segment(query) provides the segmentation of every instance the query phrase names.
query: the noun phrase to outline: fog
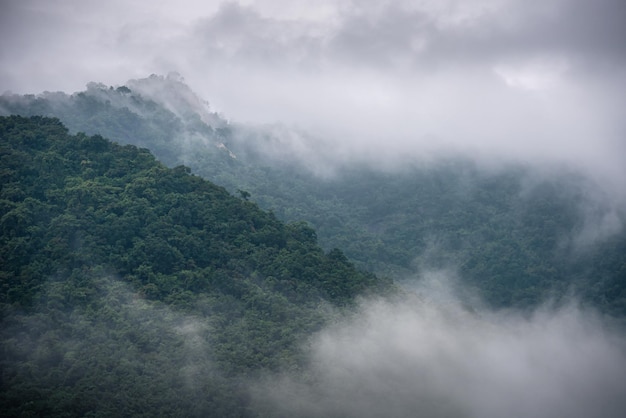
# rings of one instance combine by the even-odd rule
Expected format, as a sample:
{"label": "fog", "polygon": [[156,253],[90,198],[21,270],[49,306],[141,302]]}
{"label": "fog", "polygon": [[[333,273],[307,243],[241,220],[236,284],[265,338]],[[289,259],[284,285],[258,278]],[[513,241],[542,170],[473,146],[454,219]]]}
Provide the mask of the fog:
{"label": "fog", "polygon": [[[42,285],[31,309],[20,312],[18,307],[6,309],[0,334],[3,345],[4,387],[23,396],[19,401],[29,399],[28,389],[17,390],[20,385],[34,390],[43,387],[48,398],[67,389],[74,395],[69,399],[57,399],[57,414],[65,408],[75,410],[77,404],[93,398],[97,399],[101,411],[124,404],[127,397],[136,397],[133,405],[142,408],[153,408],[146,399],[140,398],[136,394],[152,390],[159,391],[162,399],[175,400],[178,404],[162,405],[164,414],[170,414],[182,405],[195,405],[198,410],[206,409],[207,382],[223,382],[214,362],[209,341],[212,330],[208,322],[196,316],[182,314],[164,305],[149,301],[117,278],[103,277],[92,280],[81,292],[66,280],[52,279]],[[84,392],[85,385],[91,387],[95,396]],[[97,405],[91,405],[87,410],[92,410]]]}
{"label": "fog", "polygon": [[[493,311],[483,306],[478,298],[455,282],[452,273],[445,271],[423,271],[418,285],[396,299],[363,299],[355,310],[348,310],[310,339],[304,347],[306,365],[290,372],[272,373],[239,381],[236,387],[249,390],[252,411],[260,416],[311,417],[518,417],[579,417],[620,418],[626,406],[626,340],[621,326],[573,301],[560,305],[548,303],[532,312]],[[64,282],[54,280],[45,285],[43,296],[30,314],[14,313],[2,331],[11,379],[16,358],[37,363],[37,370],[16,369],[20,374],[53,387],[78,384],[98,376],[108,376],[95,385],[105,389],[104,403],[113,403],[137,391],[137,385],[153,388],[165,399],[177,401],[168,410],[196,405],[198,416],[211,414],[212,388],[225,383],[212,359],[210,318],[194,317],[146,300],[117,279],[102,278],[93,282],[93,291],[99,295],[89,310],[79,306],[63,310]],[[59,373],[70,380],[58,380]],[[138,405],[144,405],[145,399],[137,399]],[[120,389],[111,393],[109,385]]]}
{"label": "fog", "polygon": [[626,177],[626,127],[622,111],[626,104],[626,54],[622,43],[626,36],[626,9],[620,0],[547,0],[538,5],[518,0],[424,1],[315,1],[253,0],[233,2],[181,0],[176,2],[116,1],[111,2],[4,0],[0,17],[0,90],[24,93],[61,90],[78,92],[91,80],[115,86],[154,73],[179,72],[199,95],[230,120],[263,124],[278,122],[304,131],[332,145],[339,155],[391,161],[399,157],[420,157],[432,153],[455,151],[485,162],[523,160],[546,166],[557,164],[582,168],[614,195],[626,200],[623,184]]}
{"label": "fog", "polygon": [[270,376],[253,387],[258,407],[280,416],[403,417],[414,416],[437,417],[621,417],[626,406],[626,341],[612,325],[593,312],[578,307],[575,302],[559,306],[548,304],[532,313],[508,311],[493,312],[452,292],[447,273],[431,272],[424,275],[422,285],[415,295],[399,301],[363,300],[358,312],[317,334],[310,346],[311,358],[303,380],[290,375]]}

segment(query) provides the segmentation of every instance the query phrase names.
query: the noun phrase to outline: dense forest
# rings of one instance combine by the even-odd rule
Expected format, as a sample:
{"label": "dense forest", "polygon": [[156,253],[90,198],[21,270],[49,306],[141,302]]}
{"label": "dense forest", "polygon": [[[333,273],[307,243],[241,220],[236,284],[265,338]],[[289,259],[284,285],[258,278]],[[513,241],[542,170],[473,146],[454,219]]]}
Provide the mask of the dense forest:
{"label": "dense forest", "polygon": [[[626,316],[626,232],[609,226],[626,220],[588,179],[571,169],[538,173],[520,163],[488,170],[467,159],[450,156],[426,163],[414,161],[393,168],[372,166],[356,159],[335,159],[331,148],[314,155],[315,146],[291,144],[290,134],[273,128],[232,123],[215,113],[176,76],[153,76],[115,87],[92,83],[85,92],[0,97],[0,140],[0,252],[1,378],[0,405],[4,416],[116,416],[122,411],[128,416],[287,416],[308,406],[284,403],[263,385],[269,379],[286,394],[311,389],[302,399],[338,396],[322,370],[312,366],[319,334],[363,313],[359,300],[369,295],[397,300],[428,317],[431,295],[419,286],[430,272],[444,272],[472,302],[475,295],[490,308],[531,312],[547,300],[560,304],[573,299],[623,323]],[[385,309],[367,320],[375,327],[393,328],[395,321]],[[351,330],[336,345],[349,344],[358,336]],[[320,172],[315,165],[326,157],[331,168]],[[360,376],[363,364],[351,371]]]}
{"label": "dense forest", "polygon": [[112,416],[124,410],[124,416],[235,416],[256,415],[250,408],[245,382],[265,372],[285,370],[296,372],[303,366],[302,348],[307,338],[340,312],[352,306],[357,295],[376,294],[392,295],[398,291],[390,280],[357,270],[338,248],[325,252],[317,243],[316,232],[304,222],[282,223],[275,215],[193,174],[184,166],[167,168],[146,149],[113,143],[99,135],[71,134],[57,118],[12,116],[0,118],[0,230],[1,289],[0,293],[1,337],[2,345],[0,407],[4,416]]}
{"label": "dense forest", "polygon": [[[476,291],[491,305],[497,307],[533,307],[548,298],[575,296],[620,318],[626,314],[626,233],[603,233],[602,222],[613,217],[626,221],[623,214],[605,203],[610,197],[593,198],[596,187],[575,171],[556,170],[539,175],[520,163],[489,171],[466,159],[449,157],[425,164],[414,162],[393,170],[348,161],[336,165],[330,175],[316,175],[314,165],[319,156],[310,153],[300,156],[285,139],[268,127],[252,127],[229,122],[213,112],[176,76],[153,76],[115,88],[93,83],[83,92],[70,95],[58,93],[24,96],[3,96],[0,100],[0,111],[6,114],[45,115],[58,117],[74,132],[103,135],[120,143],[149,148],[159,160],[171,167],[184,163],[195,173],[273,212],[279,220],[290,222],[306,221],[318,234],[320,245],[327,251],[338,247],[360,268],[392,278],[409,286],[426,270],[445,269],[454,273],[464,285]],[[332,148],[321,151],[332,160]]]}
{"label": "dense forest", "polygon": [[626,0],[157,0],[0,0],[0,418],[626,418]]}

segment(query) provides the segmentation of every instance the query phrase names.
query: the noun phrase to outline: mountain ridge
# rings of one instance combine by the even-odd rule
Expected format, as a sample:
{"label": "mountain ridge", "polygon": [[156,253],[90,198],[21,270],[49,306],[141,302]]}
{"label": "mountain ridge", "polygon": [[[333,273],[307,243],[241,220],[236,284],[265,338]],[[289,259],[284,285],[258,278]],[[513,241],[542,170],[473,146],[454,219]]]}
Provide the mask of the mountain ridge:
{"label": "mountain ridge", "polygon": [[[583,300],[619,316],[626,314],[624,257],[620,252],[626,240],[623,226],[626,222],[626,214],[598,192],[597,187],[580,173],[557,169],[543,174],[531,167],[519,164],[486,171],[476,162],[457,156],[440,157],[437,161],[404,163],[394,169],[370,167],[356,159],[337,166],[331,148],[320,144],[322,154],[316,155],[315,138],[279,129],[246,126],[220,119],[219,126],[207,125],[199,115],[187,117],[200,100],[179,76],[153,76],[126,84],[150,86],[151,99],[127,88],[99,86],[66,98],[65,106],[55,111],[52,99],[1,97],[0,105],[6,112],[32,114],[45,110],[67,120],[73,131],[89,128],[91,134],[100,133],[120,143],[130,143],[151,149],[159,160],[170,166],[185,164],[195,173],[225,187],[232,193],[241,192],[285,221],[307,221],[317,232],[321,244],[325,249],[340,248],[360,267],[411,285],[432,268],[452,271],[464,285],[474,289],[490,304],[497,307],[535,306],[550,296],[574,293]],[[192,102],[179,116],[168,110],[166,103]],[[133,96],[142,110],[139,114],[124,106]],[[115,99],[108,102],[97,98],[98,93]],[[332,169],[322,169],[327,159]]]}
{"label": "mountain ridge", "polygon": [[244,382],[264,372],[303,368],[305,341],[340,312],[354,305],[358,294],[394,294],[397,290],[391,282],[357,270],[338,249],[326,253],[318,246],[315,231],[303,223],[284,224],[249,201],[233,197],[225,189],[191,174],[187,167],[167,168],[144,149],[115,144],[98,135],[70,134],[57,118],[0,116],[1,185],[0,190],[0,257],[2,261],[0,299],[2,366],[0,405],[5,416],[43,415],[50,416],[112,415],[121,412],[136,416],[179,415],[192,416],[254,416]]}

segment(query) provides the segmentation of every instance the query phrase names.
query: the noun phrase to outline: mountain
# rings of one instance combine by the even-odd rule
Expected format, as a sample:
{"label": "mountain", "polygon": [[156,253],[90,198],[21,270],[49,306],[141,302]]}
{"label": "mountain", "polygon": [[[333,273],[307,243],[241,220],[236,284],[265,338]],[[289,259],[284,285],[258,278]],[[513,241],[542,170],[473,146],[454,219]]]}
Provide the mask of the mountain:
{"label": "mountain", "polygon": [[285,224],[253,203],[233,197],[225,189],[191,174],[186,166],[167,168],[146,150],[135,146],[115,144],[99,135],[71,134],[57,118],[12,116],[0,118],[0,157],[1,161],[0,220],[2,378],[0,404],[4,416],[112,416],[124,411],[127,416],[237,416],[256,415],[250,408],[245,381],[266,372],[302,368],[302,344],[337,313],[353,304],[357,295],[395,293],[392,282],[358,271],[337,248],[326,253],[318,246],[315,231],[302,222]]}
{"label": "mountain", "polygon": [[411,287],[425,271],[444,270],[494,307],[533,307],[547,300],[574,296],[617,317],[626,315],[626,232],[618,226],[626,223],[625,212],[611,204],[610,196],[599,195],[601,189],[575,171],[557,169],[542,174],[529,165],[511,164],[489,170],[472,161],[455,155],[428,162],[405,162],[396,167],[374,167],[342,154],[332,143],[283,127],[245,125],[229,122],[211,111],[176,74],[129,81],[126,86],[112,87],[91,83],[86,91],[74,94],[46,93],[36,96],[2,96],[0,104],[3,114],[44,115],[59,117],[72,131],[103,135],[120,143],[149,148],[159,160],[170,166],[185,164],[196,174],[250,199],[285,222],[307,221],[316,231],[323,249],[341,248],[358,267],[392,278]]}
{"label": "mountain", "polygon": [[[185,153],[186,147],[189,143],[199,141],[223,150],[219,137],[219,131],[227,126],[227,122],[208,110],[207,105],[203,102],[176,76],[161,77],[154,75],[146,79],[131,81],[132,91],[126,86],[108,87],[98,83],[90,83],[85,91],[70,95],[60,92],[21,96],[11,95],[2,97],[0,112],[5,115],[16,114],[27,116],[39,115],[43,116],[58,117],[73,132],[83,132],[89,134],[100,134],[123,143],[130,143],[142,147],[147,147],[160,153],[174,156]],[[168,164],[175,165],[179,161],[173,158],[166,160]],[[154,91],[159,91],[159,103],[154,100]]]}

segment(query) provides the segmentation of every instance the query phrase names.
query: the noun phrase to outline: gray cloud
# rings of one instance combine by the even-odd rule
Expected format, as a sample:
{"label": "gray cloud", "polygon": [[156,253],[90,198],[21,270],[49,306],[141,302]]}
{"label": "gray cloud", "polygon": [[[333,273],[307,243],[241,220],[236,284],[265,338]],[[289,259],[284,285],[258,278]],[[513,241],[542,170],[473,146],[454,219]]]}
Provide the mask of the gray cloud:
{"label": "gray cloud", "polygon": [[[417,3],[399,0],[356,2],[346,0],[338,2],[321,2],[317,8],[300,0],[287,7],[283,1],[201,2],[191,0],[153,5],[142,1],[126,2],[112,1],[105,4],[67,0],[51,3],[34,0],[18,2],[9,0],[3,3],[3,55],[22,65],[42,52],[75,52],[74,64],[85,65],[86,57],[95,58],[96,53],[112,53],[117,59],[113,66],[130,59],[134,65],[146,66],[152,61],[168,61],[168,57],[196,59],[199,52],[205,65],[196,72],[206,71],[207,64],[225,59],[243,62],[281,66],[306,64],[318,68],[352,65],[386,69],[407,66],[411,69],[466,65],[471,62],[487,68],[504,59],[551,55],[565,57],[577,63],[581,59],[587,64],[623,66],[625,55],[621,40],[626,36],[626,11],[619,0],[601,0],[591,3],[580,0],[553,0],[530,6],[518,0],[482,0],[442,2],[430,1]],[[9,64],[2,67],[3,73],[10,73]],[[21,80],[24,86],[36,80]],[[106,55],[92,64],[104,62]],[[65,69],[70,70],[70,62],[65,62]]]}
{"label": "gray cloud", "polygon": [[321,332],[312,342],[310,367],[306,370],[307,380],[296,380],[287,376],[265,380],[255,388],[259,407],[282,416],[402,417],[411,416],[446,417],[616,417],[622,416],[626,403],[626,342],[622,336],[592,313],[571,305],[559,308],[543,308],[532,314],[497,312],[464,308],[458,299],[445,292],[446,284],[422,292],[423,299],[419,297],[393,302],[377,300],[363,302],[359,313]]}
{"label": "gray cloud", "polygon": [[530,7],[522,2],[509,0],[491,1],[448,2],[443,8],[436,2],[424,2],[418,3],[397,0],[379,2],[339,2],[327,22],[309,18],[306,12],[291,18],[263,13],[268,2],[252,2],[251,6],[233,2],[221,3],[216,13],[201,19],[196,24],[200,31],[194,34],[202,37],[208,51],[222,50],[230,52],[229,57],[237,56],[245,61],[263,61],[277,66],[306,55],[306,62],[315,65],[327,64],[364,65],[368,67],[387,69],[404,65],[414,69],[475,63],[487,67],[503,59],[532,55],[563,55],[574,61],[580,60],[587,65],[623,65],[624,51],[621,41],[625,35],[626,12],[618,0],[603,0],[593,3],[577,0],[554,0]]}
{"label": "gray cloud", "polygon": [[457,151],[485,161],[523,160],[546,166],[573,165],[590,173],[600,188],[626,202],[623,184],[626,178],[626,125],[622,113],[626,100],[626,64],[622,39],[626,38],[626,11],[620,0],[551,0],[535,4],[516,0],[424,1],[316,1],[252,0],[233,2],[185,0],[154,4],[138,0],[133,2],[9,1],[2,3],[0,38],[0,91],[35,92],[46,90],[81,90],[89,80],[117,84],[153,73],[179,72],[210,105],[232,120],[257,123],[282,123],[300,128],[332,144],[338,154],[376,161],[381,159],[418,158],[433,152]]}

